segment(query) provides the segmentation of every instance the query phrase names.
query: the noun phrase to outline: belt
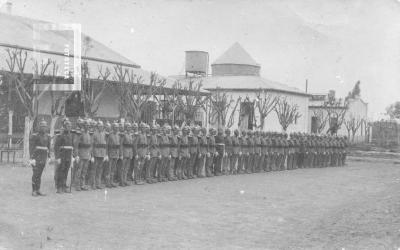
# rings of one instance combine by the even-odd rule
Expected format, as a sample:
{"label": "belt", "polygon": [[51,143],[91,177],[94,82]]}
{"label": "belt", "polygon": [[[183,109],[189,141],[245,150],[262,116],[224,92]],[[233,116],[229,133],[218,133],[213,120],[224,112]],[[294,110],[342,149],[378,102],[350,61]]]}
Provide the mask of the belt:
{"label": "belt", "polygon": [[48,148],[46,147],[38,146],[34,149],[39,150],[43,150],[48,151]]}
{"label": "belt", "polygon": [[62,146],[59,148],[63,149],[68,150],[73,150],[73,147],[71,146]]}
{"label": "belt", "polygon": [[119,145],[109,145],[110,148],[117,149],[121,146]]}
{"label": "belt", "polygon": [[97,148],[106,148],[107,145],[105,144],[95,144],[94,147]]}
{"label": "belt", "polygon": [[132,147],[134,145],[132,144],[125,144],[124,142],[123,146],[126,147]]}
{"label": "belt", "polygon": [[87,148],[91,147],[91,144],[87,144],[81,143],[77,146],[80,148]]}

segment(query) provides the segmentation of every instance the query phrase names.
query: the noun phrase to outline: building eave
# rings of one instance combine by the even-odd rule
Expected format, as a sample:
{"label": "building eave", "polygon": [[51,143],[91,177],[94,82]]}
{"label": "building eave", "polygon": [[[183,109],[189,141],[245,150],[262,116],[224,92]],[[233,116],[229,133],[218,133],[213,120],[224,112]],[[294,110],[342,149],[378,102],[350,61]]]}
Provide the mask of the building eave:
{"label": "building eave", "polygon": [[279,93],[289,94],[307,97],[310,97],[311,95],[307,93],[296,92],[294,91],[282,90],[270,88],[239,88],[241,89],[235,88],[220,88],[216,87],[218,88],[205,88],[205,90],[212,91],[220,90],[227,91],[246,92],[257,92],[261,90],[262,91],[267,91]]}

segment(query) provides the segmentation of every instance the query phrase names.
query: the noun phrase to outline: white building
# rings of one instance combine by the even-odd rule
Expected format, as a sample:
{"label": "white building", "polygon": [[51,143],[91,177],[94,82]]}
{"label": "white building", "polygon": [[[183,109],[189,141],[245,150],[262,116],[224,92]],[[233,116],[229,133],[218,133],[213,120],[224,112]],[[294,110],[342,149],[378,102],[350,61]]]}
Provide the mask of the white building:
{"label": "white building", "polygon": [[[261,66],[237,43],[236,43],[211,64],[211,75],[208,74],[208,53],[201,51],[186,51],[186,76],[174,77],[182,81],[186,81],[191,77],[196,77],[202,81],[203,89],[207,90],[213,93],[219,92],[226,93],[235,100],[241,100],[232,116],[233,123],[228,125],[230,115],[234,109],[235,104],[229,109],[226,124],[233,129],[237,128],[244,129],[260,129],[260,115],[257,109],[254,108],[256,104],[257,94],[263,92],[284,98],[292,105],[297,105],[301,117],[288,127],[287,132],[307,132],[309,128],[308,122],[309,118],[308,112],[309,100],[310,95],[296,88],[277,82],[269,80],[260,76],[260,72]],[[276,114],[273,110],[267,117],[264,123],[263,131],[283,131]],[[218,126],[218,122],[212,119],[208,119],[209,125],[214,127]]]}
{"label": "white building", "polygon": [[[349,136],[349,134],[345,123],[354,118],[355,124],[359,123],[359,127],[356,132],[354,136],[354,142],[362,142],[367,140],[370,134],[367,130],[370,128],[365,124],[369,122],[368,115],[368,103],[364,102],[359,96],[355,96],[357,97],[346,99],[346,106],[344,99],[338,99],[340,105],[337,106],[335,112],[339,114],[344,113],[343,123],[341,124],[340,128],[337,132],[338,135],[345,136]],[[329,121],[328,110],[324,104],[330,97],[335,98],[335,92],[331,90],[328,94],[313,94],[310,99],[309,108],[309,126],[308,131],[314,133],[318,133],[317,129],[321,121],[319,121],[318,117],[322,117],[323,119],[327,119],[326,124],[320,132],[321,133],[327,133],[328,130],[331,124],[337,122],[334,117]],[[318,112],[323,112],[323,114],[318,115]]]}

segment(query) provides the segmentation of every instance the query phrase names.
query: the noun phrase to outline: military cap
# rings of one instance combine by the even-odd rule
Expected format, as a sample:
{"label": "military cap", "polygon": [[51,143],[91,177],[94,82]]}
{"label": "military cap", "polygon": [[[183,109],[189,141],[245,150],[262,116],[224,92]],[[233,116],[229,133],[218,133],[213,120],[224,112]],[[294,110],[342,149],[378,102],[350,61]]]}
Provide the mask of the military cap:
{"label": "military cap", "polygon": [[63,123],[64,126],[69,125],[71,125],[71,123],[69,119],[68,118],[64,118]]}
{"label": "military cap", "polygon": [[131,128],[132,127],[131,123],[127,122],[126,121],[124,125],[126,129],[127,128]]}
{"label": "military cap", "polygon": [[225,131],[226,134],[230,134],[231,132],[232,131],[228,128],[226,128]]}
{"label": "military cap", "polygon": [[78,125],[82,125],[84,121],[81,117],[78,117],[77,122]]}
{"label": "military cap", "polygon": [[132,123],[132,128],[138,128],[138,124],[135,122]]}
{"label": "military cap", "polygon": [[112,123],[112,127],[118,128],[119,127],[119,123],[115,121]]}
{"label": "military cap", "polygon": [[100,120],[98,120],[97,125],[99,127],[103,127],[104,125],[102,121]]}
{"label": "military cap", "polygon": [[39,122],[39,126],[42,127],[47,127],[47,122],[43,119]]}
{"label": "military cap", "polygon": [[111,128],[111,125],[109,121],[106,121],[105,126],[107,128]]}

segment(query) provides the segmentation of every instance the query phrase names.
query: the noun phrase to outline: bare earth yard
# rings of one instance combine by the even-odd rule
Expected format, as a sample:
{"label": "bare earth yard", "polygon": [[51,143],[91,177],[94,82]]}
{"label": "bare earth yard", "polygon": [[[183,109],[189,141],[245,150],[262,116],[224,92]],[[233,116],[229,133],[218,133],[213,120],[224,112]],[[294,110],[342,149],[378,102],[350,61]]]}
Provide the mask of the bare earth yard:
{"label": "bare earth yard", "polygon": [[48,196],[35,198],[30,196],[31,182],[31,169],[0,165],[0,249],[187,249],[396,249],[400,247],[400,164],[351,162],[345,167],[309,169],[209,178],[112,189],[57,195],[54,191],[52,167],[47,167],[44,173],[42,189]]}

